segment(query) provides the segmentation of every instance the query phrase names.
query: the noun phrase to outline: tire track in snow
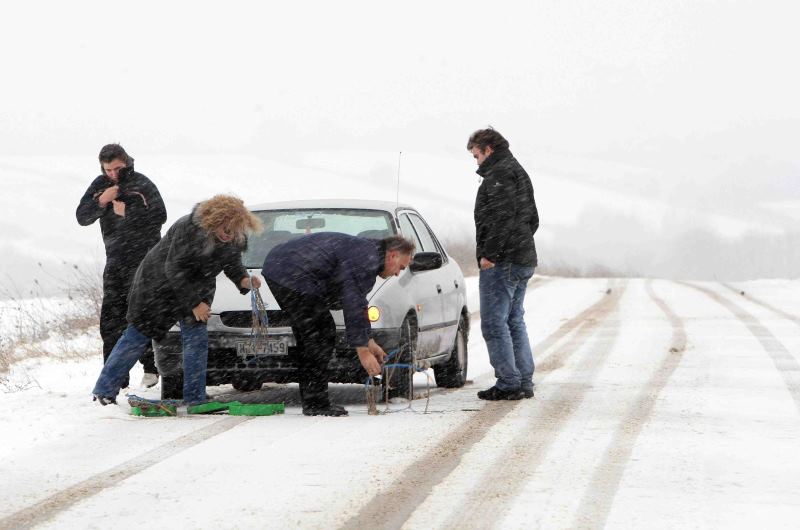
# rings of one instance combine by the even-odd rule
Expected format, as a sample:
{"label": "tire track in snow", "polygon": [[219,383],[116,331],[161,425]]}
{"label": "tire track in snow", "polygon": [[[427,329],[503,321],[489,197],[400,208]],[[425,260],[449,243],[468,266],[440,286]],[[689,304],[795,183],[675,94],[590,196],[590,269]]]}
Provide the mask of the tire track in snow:
{"label": "tire track in snow", "polygon": [[621,421],[603,458],[596,468],[594,473],[576,512],[572,528],[602,528],[605,524],[624,472],[639,434],[651,415],[660,394],[667,384],[681,360],[687,344],[687,336],[683,322],[678,316],[653,290],[651,280],[647,280],[645,286],[649,296],[665,315],[672,328],[672,335],[669,348],[653,374],[644,386],[638,398]]}
{"label": "tire track in snow", "polygon": [[800,364],[779,339],[755,317],[737,304],[724,297],[713,290],[686,282],[680,280],[679,284],[701,292],[724,307],[746,326],[751,333],[759,342],[764,350],[770,357],[776,369],[781,375],[799,413],[800,411]]}
{"label": "tire track in snow", "polygon": [[486,467],[486,471],[476,482],[476,486],[442,526],[446,528],[475,528],[479,529],[495,527],[503,521],[508,509],[544,458],[552,444],[572,414],[579,409],[596,376],[616,343],[620,328],[619,319],[610,320],[607,328],[601,325],[617,308],[627,286],[627,282],[615,287],[602,301],[598,311],[587,317],[567,343],[555,350],[545,361],[559,367],[593,336],[598,335],[597,344],[579,362],[571,372],[576,376],[553,387],[554,392],[547,394],[547,399],[537,403],[538,411],[518,432],[504,453]]}
{"label": "tire track in snow", "polygon": [[60,491],[27,508],[0,519],[0,530],[14,530],[33,527],[45,522],[74,505],[113,486],[134,475],[163,461],[168,458],[252,419],[252,417],[234,416],[228,417],[163,444],[149,451],[134,457],[119,465],[96,474],[70,487]]}
{"label": "tire track in snow", "polygon": [[[0,519],[0,530],[26,528],[30,528],[43,523],[81,501],[115,485],[124,480],[182,451],[198,444],[253,418],[249,417],[229,417],[187,434],[143,454],[134,457],[123,463],[108,470],[101,472],[70,487],[55,493],[33,505]],[[549,278],[534,278],[530,283],[529,291],[553,280]],[[476,310],[470,316],[479,315]]]}
{"label": "tire track in snow", "polygon": [[[449,394],[460,391],[463,388],[443,388],[434,386],[429,387],[424,390],[420,389],[418,394],[417,388],[414,391],[414,400],[418,400],[444,394]],[[526,293],[530,292],[553,281],[553,277],[540,277],[534,276],[529,282]],[[474,310],[469,313],[470,327],[480,321],[480,310]],[[467,385],[472,384],[473,380],[468,380]]]}
{"label": "tire track in snow", "polygon": [[[490,429],[519,405],[531,401],[524,400],[513,402],[486,402],[479,413],[470,413],[459,427],[422,457],[409,465],[395,482],[386,488],[387,494],[377,494],[355,515],[340,526],[344,529],[368,528],[381,529],[401,528],[415,510],[430,494],[434,487],[445,479],[459,464],[463,455],[486,436]],[[546,351],[567,334],[577,329],[580,339],[573,339],[570,343],[575,348],[587,333],[586,329],[592,329],[598,324],[595,319],[609,312],[617,303],[621,293],[614,296],[606,295],[576,316],[564,323],[546,339],[534,346],[534,352]],[[418,473],[421,468],[426,473]]]}
{"label": "tire track in snow", "polygon": [[738,289],[729,284],[725,283],[722,285],[736,294],[741,296],[749,301],[754,303],[779,315],[784,318],[793,322],[798,325],[800,325],[800,317],[793,315],[746,293],[742,290]]}

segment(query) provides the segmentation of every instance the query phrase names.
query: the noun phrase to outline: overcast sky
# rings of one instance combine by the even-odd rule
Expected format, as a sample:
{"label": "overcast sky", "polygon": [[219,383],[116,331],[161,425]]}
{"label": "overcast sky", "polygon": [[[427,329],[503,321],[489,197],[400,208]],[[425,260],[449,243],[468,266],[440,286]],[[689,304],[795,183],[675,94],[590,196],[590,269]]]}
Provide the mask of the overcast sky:
{"label": "overcast sky", "polygon": [[265,2],[103,2],[21,2],[1,8],[0,39],[3,48],[2,149],[6,154],[58,149],[73,153],[92,152],[109,139],[121,139],[141,150],[242,150],[268,155],[275,151],[337,145],[440,151],[463,147],[465,134],[490,122],[527,149],[614,159],[647,167],[672,168],[711,158],[763,158],[792,165],[795,138],[789,137],[800,119],[797,22],[800,8],[796,2],[643,1],[569,2],[297,2],[274,4]]}
{"label": "overcast sky", "polygon": [[533,175],[538,172],[748,218],[751,212],[775,216],[789,230],[800,218],[800,155],[796,145],[800,126],[800,75],[798,67],[800,4],[790,1],[630,1],[440,2],[108,2],[16,2],[0,6],[0,45],[3,51],[0,108],[0,156],[47,154],[95,157],[101,145],[118,140],[134,154],[240,153],[288,163],[308,152],[349,149],[426,154],[469,159],[464,145],[470,132],[490,124],[502,132]]}

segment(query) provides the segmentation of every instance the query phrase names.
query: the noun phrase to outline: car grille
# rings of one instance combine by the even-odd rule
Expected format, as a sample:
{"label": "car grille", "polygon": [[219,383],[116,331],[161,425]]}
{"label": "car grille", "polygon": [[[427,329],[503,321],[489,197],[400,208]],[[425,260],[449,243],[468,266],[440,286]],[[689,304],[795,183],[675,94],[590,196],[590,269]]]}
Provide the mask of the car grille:
{"label": "car grille", "polygon": [[[252,328],[252,311],[228,311],[220,313],[220,318],[223,324],[228,327],[243,328]],[[275,311],[267,311],[268,323],[269,327],[290,326],[288,319],[281,311],[277,310]]]}

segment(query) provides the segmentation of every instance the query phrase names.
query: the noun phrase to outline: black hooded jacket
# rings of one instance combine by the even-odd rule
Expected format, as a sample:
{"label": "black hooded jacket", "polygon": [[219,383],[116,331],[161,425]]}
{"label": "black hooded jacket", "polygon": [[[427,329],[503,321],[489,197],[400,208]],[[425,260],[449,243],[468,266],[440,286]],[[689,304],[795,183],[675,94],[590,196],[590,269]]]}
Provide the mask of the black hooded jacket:
{"label": "black hooded jacket", "polygon": [[99,219],[107,258],[141,258],[160,238],[161,227],[165,222],[167,216],[164,203],[156,186],[145,176],[131,169],[120,176],[118,199],[125,203],[125,217],[115,215],[111,201],[105,208],[100,207],[97,199],[106,189],[116,185],[103,174],[95,178],[81,199],[76,211],[76,217],[80,225],[90,225]]}
{"label": "black hooded jacket", "polygon": [[129,296],[127,319],[140,333],[156,340],[161,339],[179,319],[193,316],[192,309],[202,302],[211,305],[214,297],[217,276],[222,270],[244,295],[250,290],[240,288],[240,281],[248,274],[242,263],[242,254],[247,244],[224,243],[207,233],[199,224],[195,209],[192,214],[182,217],[173,224],[162,239],[146,255],[136,272]]}
{"label": "black hooded jacket", "polygon": [[492,152],[479,167],[477,173],[484,178],[478,190],[475,204],[474,215],[476,230],[476,255],[478,262],[482,256],[493,263],[510,263],[518,265],[534,267],[538,265],[534,237],[539,225],[539,217],[534,198],[533,187],[529,176],[507,148]]}

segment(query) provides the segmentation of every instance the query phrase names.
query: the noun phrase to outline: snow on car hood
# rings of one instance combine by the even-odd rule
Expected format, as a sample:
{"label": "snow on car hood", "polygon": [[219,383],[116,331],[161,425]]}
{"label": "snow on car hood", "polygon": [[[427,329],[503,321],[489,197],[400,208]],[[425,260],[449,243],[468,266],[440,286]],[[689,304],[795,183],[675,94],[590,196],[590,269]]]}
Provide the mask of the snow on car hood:
{"label": "snow on car hood", "polygon": [[[222,273],[217,278],[216,291],[213,303],[211,308],[212,312],[216,314],[227,311],[239,311],[251,309],[251,298],[249,293],[242,295],[234,284]],[[262,298],[268,310],[280,309],[280,307],[266,284],[262,278],[262,285],[259,290]],[[369,301],[381,287],[387,283],[386,280],[378,279],[367,297]],[[341,311],[337,311],[333,313],[338,325],[341,323]],[[260,270],[252,269],[248,273],[257,275],[261,278]]]}

